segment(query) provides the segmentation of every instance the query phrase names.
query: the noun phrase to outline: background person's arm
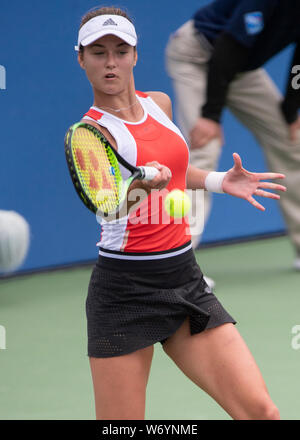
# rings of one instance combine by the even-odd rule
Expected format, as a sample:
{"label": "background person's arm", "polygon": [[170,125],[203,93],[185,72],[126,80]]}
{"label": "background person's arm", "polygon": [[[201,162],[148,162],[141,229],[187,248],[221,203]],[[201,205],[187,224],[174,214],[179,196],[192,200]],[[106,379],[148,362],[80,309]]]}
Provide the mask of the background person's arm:
{"label": "background person's arm", "polygon": [[214,138],[219,138],[222,143],[223,139],[221,124],[221,119],[222,111],[225,105],[229,86],[236,74],[246,69],[249,56],[257,41],[276,10],[279,0],[240,0],[228,18],[222,33],[217,38],[214,42],[214,47],[211,59],[208,65],[207,80],[206,101],[201,109],[199,109],[199,117],[190,134],[191,148],[201,148]]}
{"label": "background person's arm", "polygon": [[191,132],[190,139],[191,149],[195,149],[200,148],[205,145],[214,138],[220,138],[223,143],[223,136],[220,123],[222,111],[225,105],[228,89],[231,82],[237,73],[241,71],[247,61],[249,49],[240,43],[230,35],[226,33],[222,33],[217,39],[215,45],[213,53],[208,66],[206,97],[206,101],[202,108],[198,110],[200,115],[201,114]]}

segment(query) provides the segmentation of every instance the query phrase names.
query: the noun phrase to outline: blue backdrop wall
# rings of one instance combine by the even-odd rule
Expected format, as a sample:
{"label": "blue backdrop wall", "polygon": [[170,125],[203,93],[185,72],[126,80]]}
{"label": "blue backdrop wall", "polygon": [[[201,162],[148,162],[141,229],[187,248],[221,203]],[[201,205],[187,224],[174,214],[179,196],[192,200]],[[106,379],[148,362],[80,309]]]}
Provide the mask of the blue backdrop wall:
{"label": "blue backdrop wall", "polygon": [[[89,0],[62,0],[42,1],[29,0],[25,2],[6,2],[1,6],[0,27],[1,39],[0,64],[6,69],[6,90],[0,90],[1,131],[0,136],[0,184],[2,189],[0,197],[0,209],[15,210],[25,216],[31,227],[31,245],[29,255],[21,270],[36,269],[89,260],[97,257],[96,243],[99,236],[99,227],[94,217],[81,203],[72,186],[64,159],[63,140],[66,129],[73,123],[79,120],[92,103],[90,86],[77,62],[74,46],[81,17],[86,11],[99,4]],[[139,59],[135,74],[137,90],[161,90],[173,97],[172,85],[165,71],[164,51],[170,33],[191,17],[195,10],[209,1],[191,0],[187,3],[177,0],[165,0],[161,2],[129,0],[112,4],[125,8],[134,19],[139,38]],[[202,241],[208,242],[275,232],[284,230],[285,226],[277,204],[272,201],[265,201],[266,213],[260,213],[244,201],[216,194],[212,211]],[[224,122],[226,143],[223,149],[219,169],[228,169],[232,164],[232,154],[235,150],[242,156],[245,168],[252,170],[265,171],[265,162],[259,147],[249,132],[238,123],[229,113],[225,112]],[[271,61],[266,67],[280,88],[284,89],[291,51],[290,47]]]}

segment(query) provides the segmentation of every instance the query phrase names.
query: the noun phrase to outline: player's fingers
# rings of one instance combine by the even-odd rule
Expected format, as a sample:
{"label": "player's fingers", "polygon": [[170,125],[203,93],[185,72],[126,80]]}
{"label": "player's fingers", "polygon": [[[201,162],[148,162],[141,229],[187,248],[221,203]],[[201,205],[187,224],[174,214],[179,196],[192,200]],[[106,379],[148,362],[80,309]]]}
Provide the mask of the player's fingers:
{"label": "player's fingers", "polygon": [[163,165],[156,161],[151,161],[153,162],[148,162],[144,165],[147,166],[151,166],[156,168],[160,171],[162,170],[163,166]]}
{"label": "player's fingers", "polygon": [[278,173],[272,173],[266,172],[268,173],[254,173],[256,177],[257,177],[261,180],[274,179],[282,179],[286,177],[284,174]]}
{"label": "player's fingers", "polygon": [[249,203],[251,203],[253,206],[262,211],[265,211],[265,209],[263,205],[262,205],[258,202],[251,196],[250,195],[247,199]]}
{"label": "player's fingers", "polygon": [[256,190],[254,194],[258,196],[265,197],[265,198],[278,199],[276,200],[280,199],[280,195],[273,193],[261,190],[257,189],[259,190]]}
{"label": "player's fingers", "polygon": [[287,188],[285,186],[277,184],[270,182],[259,182],[259,188],[265,188],[275,190],[286,191]]}
{"label": "player's fingers", "polygon": [[163,166],[163,167],[160,172],[160,178],[162,181],[165,180],[170,180],[170,179],[172,176],[171,170],[167,167]]}
{"label": "player's fingers", "polygon": [[170,180],[172,176],[171,170],[167,167],[165,166],[161,166],[160,172],[159,172],[156,177],[149,182],[149,185],[153,188],[160,190],[166,187]]}
{"label": "player's fingers", "polygon": [[149,166],[154,167],[160,171],[161,172],[157,174],[153,180],[156,179],[158,180],[166,177],[171,178],[172,176],[171,170],[167,167],[163,165],[156,161],[154,161],[146,163],[146,166]]}
{"label": "player's fingers", "polygon": [[242,168],[242,162],[241,158],[238,153],[233,153],[233,157],[235,165],[236,166],[239,168]]}
{"label": "player's fingers", "polygon": [[164,167],[164,169],[166,176],[167,179],[170,180],[172,176],[172,172],[171,171],[168,167]]}

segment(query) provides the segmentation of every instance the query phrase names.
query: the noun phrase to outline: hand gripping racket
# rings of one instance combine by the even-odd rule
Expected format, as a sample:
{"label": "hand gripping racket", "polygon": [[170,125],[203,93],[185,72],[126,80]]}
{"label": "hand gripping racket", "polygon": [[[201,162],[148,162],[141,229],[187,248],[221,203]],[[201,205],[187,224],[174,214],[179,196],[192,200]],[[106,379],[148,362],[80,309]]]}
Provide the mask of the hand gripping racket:
{"label": "hand gripping racket", "polygon": [[[101,132],[92,125],[84,123],[76,123],[69,128],[65,136],[64,142],[66,159],[73,184],[80,198],[83,202],[92,212],[97,213],[105,217],[113,213],[117,213],[120,209],[125,199],[130,185],[134,180],[139,179],[151,180],[157,175],[158,170],[153,167],[141,166],[137,167],[130,164],[115,150]],[[131,173],[130,177],[124,180],[120,170],[119,164],[123,165]]]}

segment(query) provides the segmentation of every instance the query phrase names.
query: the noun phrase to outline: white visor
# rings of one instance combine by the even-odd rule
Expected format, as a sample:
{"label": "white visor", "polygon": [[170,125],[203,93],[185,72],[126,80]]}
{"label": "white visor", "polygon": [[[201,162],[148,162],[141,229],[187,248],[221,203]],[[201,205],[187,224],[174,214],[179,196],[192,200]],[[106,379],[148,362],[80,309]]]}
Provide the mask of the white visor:
{"label": "white visor", "polygon": [[137,43],[137,37],[134,25],[126,18],[122,16],[116,15],[100,15],[91,19],[80,28],[78,38],[78,45],[74,47],[77,52],[81,46],[86,46],[92,43],[98,39],[106,35],[111,34],[116,36],[120,38],[130,45],[135,47]]}

